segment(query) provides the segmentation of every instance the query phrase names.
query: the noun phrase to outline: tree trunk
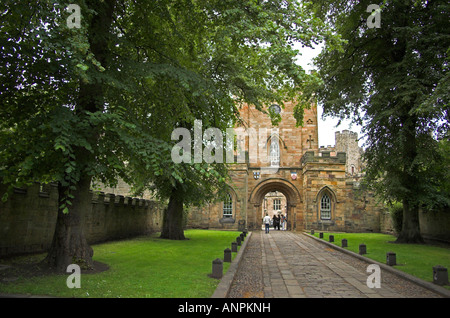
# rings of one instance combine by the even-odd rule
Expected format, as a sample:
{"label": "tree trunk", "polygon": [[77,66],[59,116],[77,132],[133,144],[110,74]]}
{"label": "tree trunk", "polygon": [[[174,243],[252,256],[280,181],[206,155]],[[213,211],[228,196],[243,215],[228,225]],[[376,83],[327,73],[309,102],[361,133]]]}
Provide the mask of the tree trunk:
{"label": "tree trunk", "polygon": [[164,210],[163,221],[163,228],[160,237],[173,240],[183,240],[185,239],[183,227],[183,200],[182,196],[178,193],[176,188],[173,188],[172,193],[170,197],[168,207]]}
{"label": "tree trunk", "polygon": [[[58,208],[58,213],[54,236],[49,252],[44,262],[50,267],[55,269],[60,272],[65,272],[69,264],[77,264],[84,269],[92,269],[93,265],[93,250],[88,244],[85,237],[83,229],[83,215],[90,207],[91,201],[91,197],[89,192],[90,188],[91,179],[86,177],[77,183],[77,190],[73,191],[74,198],[67,214],[63,213],[62,209]],[[60,184],[58,188],[60,203],[65,189]]]}
{"label": "tree trunk", "polygon": [[[70,191],[74,198],[69,207],[69,213],[65,214],[59,207],[55,233],[49,253],[44,262],[60,271],[65,271],[68,265],[75,263],[86,269],[92,268],[93,264],[92,258],[93,250],[88,244],[84,235],[83,226],[83,213],[91,208],[91,197],[89,192],[92,178],[86,175],[86,167],[94,163],[96,159],[92,153],[83,147],[74,147],[75,156],[81,176],[74,191]],[[96,1],[92,0],[87,4],[95,13],[89,23],[88,34],[90,49],[96,59],[106,70],[109,51],[108,46],[111,35],[109,31],[113,20],[115,0]],[[78,100],[75,109],[75,113],[82,121],[88,112],[104,111],[104,83],[100,76],[87,82],[80,81]],[[90,131],[85,131],[88,138],[88,143],[93,146],[98,143],[99,128],[90,124]],[[66,189],[59,186],[59,205],[60,206]]]}
{"label": "tree trunk", "polygon": [[403,200],[403,214],[402,229],[396,241],[398,243],[424,243],[423,239],[420,232],[419,213],[419,209],[417,205],[411,205],[407,200]]}
{"label": "tree trunk", "polygon": [[403,216],[402,229],[400,234],[396,241],[399,243],[424,243],[423,239],[420,233],[419,214],[419,204],[416,198],[419,195],[420,191],[418,186],[420,182],[418,175],[418,165],[415,161],[417,156],[416,133],[416,125],[417,121],[416,117],[408,114],[409,108],[406,108],[405,114],[402,118],[402,131],[404,139],[403,152],[403,158],[404,162],[403,171],[402,185],[404,189],[407,189],[403,198]]}

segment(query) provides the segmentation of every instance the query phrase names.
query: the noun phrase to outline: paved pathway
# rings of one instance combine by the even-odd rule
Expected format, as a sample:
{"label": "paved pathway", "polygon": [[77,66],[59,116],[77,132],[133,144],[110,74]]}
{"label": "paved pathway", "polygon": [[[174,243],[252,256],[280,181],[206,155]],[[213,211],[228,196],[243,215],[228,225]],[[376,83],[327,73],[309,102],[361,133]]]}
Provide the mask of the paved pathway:
{"label": "paved pathway", "polygon": [[[259,294],[246,292],[244,287],[232,286],[231,297],[250,297],[281,298],[332,297],[356,298],[414,297],[440,297],[419,286],[409,286],[410,282],[396,282],[397,278],[387,278],[387,273],[381,272],[381,288],[368,288],[367,279],[370,274],[366,272],[368,264],[330,248],[302,234],[298,234],[286,231],[277,231],[271,230],[269,234],[265,234],[264,231],[253,233],[249,248],[254,253],[249,256],[254,260],[247,260],[250,265],[243,265],[251,268],[242,268],[241,272],[250,271],[254,277],[258,272],[257,267],[261,268],[259,276],[262,281],[259,287]],[[245,284],[246,278],[238,274],[238,284]],[[418,288],[411,293],[411,289]],[[405,288],[409,289],[404,293]],[[258,254],[254,252],[260,250]],[[385,282],[390,280],[390,284]]]}

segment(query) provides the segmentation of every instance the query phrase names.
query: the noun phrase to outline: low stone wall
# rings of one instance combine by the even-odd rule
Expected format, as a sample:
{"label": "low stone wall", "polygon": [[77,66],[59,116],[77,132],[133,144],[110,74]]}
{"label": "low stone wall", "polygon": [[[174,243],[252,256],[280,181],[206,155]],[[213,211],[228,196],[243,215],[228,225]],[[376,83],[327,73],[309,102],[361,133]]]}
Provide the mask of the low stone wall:
{"label": "low stone wall", "polygon": [[[450,243],[450,210],[430,211],[426,211],[420,210],[419,213],[420,230],[423,237],[427,239],[442,241]],[[390,234],[396,234],[394,230],[393,223],[388,208],[381,214],[380,221],[380,232]]]}
{"label": "low stone wall", "polygon": [[[0,257],[18,254],[40,252],[46,251],[50,247],[54,233],[57,215],[58,199],[57,187],[53,185],[47,185],[43,186],[36,184],[26,189],[16,189],[6,202],[0,202]],[[163,209],[157,202],[111,194],[100,193],[93,195],[91,209],[84,214],[85,235],[90,244],[136,236],[161,230],[162,223],[162,213]],[[3,194],[5,189],[0,189],[0,198]]]}
{"label": "low stone wall", "polygon": [[426,238],[444,241],[450,243],[450,211],[448,208],[447,210],[433,211],[423,211],[419,212],[419,220],[421,229],[421,233],[425,239]]}

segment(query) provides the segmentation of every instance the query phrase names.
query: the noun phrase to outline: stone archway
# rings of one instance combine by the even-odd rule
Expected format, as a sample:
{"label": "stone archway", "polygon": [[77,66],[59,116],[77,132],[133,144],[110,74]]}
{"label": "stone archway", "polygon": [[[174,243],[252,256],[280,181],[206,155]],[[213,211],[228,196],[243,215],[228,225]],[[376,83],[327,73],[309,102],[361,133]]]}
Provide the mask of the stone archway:
{"label": "stone archway", "polygon": [[295,185],[288,180],[281,178],[269,178],[261,181],[252,189],[249,196],[247,210],[248,208],[247,219],[248,225],[250,229],[261,229],[262,222],[262,218],[260,217],[261,205],[265,195],[270,192],[275,191],[281,192],[286,198],[287,203],[288,225],[288,230],[299,230],[303,229],[303,214],[300,210],[301,196],[299,191]]}

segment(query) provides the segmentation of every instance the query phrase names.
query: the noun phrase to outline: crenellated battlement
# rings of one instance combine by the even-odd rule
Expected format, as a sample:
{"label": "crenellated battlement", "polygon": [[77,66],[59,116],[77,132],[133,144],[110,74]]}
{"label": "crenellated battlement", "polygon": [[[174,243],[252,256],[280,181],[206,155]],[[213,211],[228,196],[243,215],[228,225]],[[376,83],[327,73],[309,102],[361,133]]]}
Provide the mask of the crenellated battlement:
{"label": "crenellated battlement", "polygon": [[345,137],[355,139],[353,140],[357,140],[358,138],[358,134],[359,133],[348,130],[345,130],[341,131],[336,131],[335,134],[335,138],[337,139],[341,137]]}
{"label": "crenellated battlement", "polygon": [[110,193],[98,192],[91,191],[92,197],[92,203],[97,204],[103,204],[108,205],[113,204],[116,206],[128,206],[141,208],[150,206],[151,200],[144,199],[140,198],[118,195]]}
{"label": "crenellated battlement", "polygon": [[346,162],[346,153],[344,152],[337,152],[335,156],[331,156],[331,151],[322,151],[315,153],[317,152],[312,151],[308,151],[302,156],[301,161],[302,166],[307,164],[308,163],[334,163],[345,164]]}
{"label": "crenellated battlement", "polygon": [[[103,204],[108,205],[112,203],[116,206],[120,206],[143,207],[147,207],[151,205],[151,200],[141,198],[118,195],[111,193],[107,193],[100,191],[96,191],[90,190],[91,200],[92,204]],[[20,195],[33,195],[37,196],[41,198],[49,198],[57,196],[57,184],[54,183],[46,184],[35,183],[34,185],[28,188],[21,188],[15,187],[13,190],[13,194]]]}
{"label": "crenellated battlement", "polygon": [[[36,183],[26,188],[14,188],[6,202],[0,202],[0,256],[4,256],[25,253],[43,252],[49,248],[53,238],[58,212],[58,189],[56,184],[42,184]],[[161,230],[163,205],[156,201],[96,191],[91,191],[91,204],[89,209],[83,213],[84,231],[89,244],[141,235]],[[0,196],[3,196],[6,189],[0,186]]]}

